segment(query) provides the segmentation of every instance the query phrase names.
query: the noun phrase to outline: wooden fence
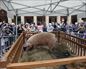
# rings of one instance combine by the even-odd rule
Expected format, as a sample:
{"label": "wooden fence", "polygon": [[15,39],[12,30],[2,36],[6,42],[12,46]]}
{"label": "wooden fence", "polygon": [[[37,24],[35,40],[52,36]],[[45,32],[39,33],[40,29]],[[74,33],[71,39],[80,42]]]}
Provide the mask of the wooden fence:
{"label": "wooden fence", "polygon": [[51,66],[62,65],[74,63],[79,62],[86,62],[86,55],[85,57],[86,53],[86,40],[84,39],[79,38],[74,36],[72,36],[63,32],[57,31],[59,32],[54,32],[53,31],[54,35],[55,33],[58,40],[59,45],[60,44],[64,44],[68,46],[72,52],[77,56],[75,57],[61,59],[57,59],[47,60],[42,61],[30,62],[18,63],[18,61],[23,51],[22,48],[23,50],[23,45],[25,41],[26,35],[27,34],[31,36],[35,34],[37,33],[28,33],[24,32],[20,35],[16,41],[12,46],[8,52],[7,52],[5,56],[5,60],[0,62],[0,68],[16,69],[28,69],[26,68],[30,69],[28,68],[44,67]]}
{"label": "wooden fence", "polygon": [[86,54],[86,39],[84,39],[74,36],[67,34],[63,32],[60,32],[59,35],[59,43],[64,44],[69,47],[73,54],[75,54],[77,56],[85,56]]}

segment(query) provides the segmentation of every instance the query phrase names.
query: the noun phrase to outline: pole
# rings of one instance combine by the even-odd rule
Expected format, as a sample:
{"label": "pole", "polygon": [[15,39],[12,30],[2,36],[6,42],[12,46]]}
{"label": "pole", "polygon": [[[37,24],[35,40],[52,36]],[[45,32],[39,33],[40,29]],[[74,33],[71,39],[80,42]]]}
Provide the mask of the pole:
{"label": "pole", "polygon": [[52,13],[52,0],[50,2],[50,10]]}
{"label": "pole", "polygon": [[67,7],[67,16],[69,16],[69,9]]}
{"label": "pole", "polygon": [[69,9],[67,7],[67,23],[68,25],[69,15]]}
{"label": "pole", "polygon": [[18,10],[16,8],[16,39],[18,35],[17,29],[18,19]]}
{"label": "pole", "polygon": [[85,4],[85,19],[86,17],[86,2]]}

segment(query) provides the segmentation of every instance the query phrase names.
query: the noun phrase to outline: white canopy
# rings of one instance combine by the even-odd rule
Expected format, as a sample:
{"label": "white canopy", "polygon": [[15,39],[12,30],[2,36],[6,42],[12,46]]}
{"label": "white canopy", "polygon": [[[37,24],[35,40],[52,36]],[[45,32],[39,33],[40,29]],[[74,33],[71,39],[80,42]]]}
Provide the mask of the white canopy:
{"label": "white canopy", "polygon": [[1,0],[0,3],[2,3],[6,8],[9,12],[10,13],[14,15],[16,14],[16,10],[18,14],[18,15],[23,16],[45,16],[43,15],[48,16],[46,15],[51,16],[60,16],[58,15],[62,16],[75,15],[76,15],[76,14],[80,16],[78,17],[82,17],[81,14],[85,15],[83,16],[86,17],[86,0]]}

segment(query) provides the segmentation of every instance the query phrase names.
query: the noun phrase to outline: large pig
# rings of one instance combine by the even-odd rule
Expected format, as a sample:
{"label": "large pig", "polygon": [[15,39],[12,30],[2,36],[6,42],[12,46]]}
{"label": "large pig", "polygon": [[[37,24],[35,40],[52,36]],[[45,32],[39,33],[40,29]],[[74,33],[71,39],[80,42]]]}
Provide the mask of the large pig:
{"label": "large pig", "polygon": [[44,45],[48,46],[51,51],[55,46],[57,40],[55,36],[55,34],[47,32],[41,32],[43,33],[39,33],[32,36],[26,41],[25,46],[30,48],[34,47],[35,48],[39,45],[43,46]]}

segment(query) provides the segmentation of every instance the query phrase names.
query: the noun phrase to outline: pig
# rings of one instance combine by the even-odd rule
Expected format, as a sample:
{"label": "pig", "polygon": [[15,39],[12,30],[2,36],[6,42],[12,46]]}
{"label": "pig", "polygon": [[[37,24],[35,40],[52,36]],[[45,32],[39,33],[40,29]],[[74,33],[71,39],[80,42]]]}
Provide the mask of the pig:
{"label": "pig", "polygon": [[29,47],[29,49],[33,47],[34,48],[35,48],[39,45],[44,46],[44,45],[48,46],[51,51],[55,46],[57,40],[55,36],[55,34],[48,32],[42,32],[34,35],[33,35],[29,38],[27,40],[25,44],[25,47]]}

